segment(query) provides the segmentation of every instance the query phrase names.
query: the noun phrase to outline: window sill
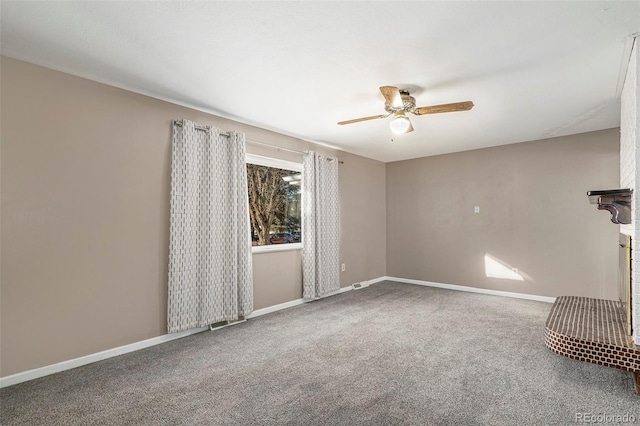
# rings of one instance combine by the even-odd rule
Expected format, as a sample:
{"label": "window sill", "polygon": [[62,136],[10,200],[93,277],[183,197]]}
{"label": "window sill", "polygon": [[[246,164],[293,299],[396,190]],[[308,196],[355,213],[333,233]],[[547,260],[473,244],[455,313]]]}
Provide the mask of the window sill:
{"label": "window sill", "polygon": [[252,254],[267,253],[286,251],[297,250],[302,250],[302,243],[290,243],[286,244],[276,244],[264,246],[252,246]]}

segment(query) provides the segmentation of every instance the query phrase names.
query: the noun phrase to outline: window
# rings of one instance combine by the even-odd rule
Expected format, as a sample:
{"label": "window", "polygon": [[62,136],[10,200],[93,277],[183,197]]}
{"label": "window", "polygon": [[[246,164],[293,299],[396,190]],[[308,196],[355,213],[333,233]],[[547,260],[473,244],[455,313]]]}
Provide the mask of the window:
{"label": "window", "polygon": [[255,251],[270,251],[288,249],[301,248],[301,180],[302,164],[251,155],[247,155],[246,161],[250,220],[251,224],[252,242]]}

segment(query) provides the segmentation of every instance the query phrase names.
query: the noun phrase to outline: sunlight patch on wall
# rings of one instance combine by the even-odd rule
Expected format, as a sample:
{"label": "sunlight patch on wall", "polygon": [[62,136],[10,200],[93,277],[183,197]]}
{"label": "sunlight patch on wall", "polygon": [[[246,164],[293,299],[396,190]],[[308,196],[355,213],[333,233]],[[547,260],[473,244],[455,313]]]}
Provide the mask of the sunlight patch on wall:
{"label": "sunlight patch on wall", "polygon": [[519,273],[518,269],[513,267],[486,253],[484,258],[485,262],[485,276],[493,278],[506,279],[520,281],[524,281],[523,276]]}

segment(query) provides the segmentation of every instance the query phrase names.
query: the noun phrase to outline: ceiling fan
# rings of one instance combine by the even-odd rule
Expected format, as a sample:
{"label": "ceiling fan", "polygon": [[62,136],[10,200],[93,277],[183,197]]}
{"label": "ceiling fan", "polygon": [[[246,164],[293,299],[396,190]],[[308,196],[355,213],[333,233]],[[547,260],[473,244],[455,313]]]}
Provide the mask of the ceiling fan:
{"label": "ceiling fan", "polygon": [[410,95],[408,91],[399,89],[394,86],[383,86],[379,88],[385,99],[385,106],[386,114],[365,117],[344,121],[338,122],[337,125],[344,125],[369,120],[386,118],[392,115],[395,117],[390,123],[390,128],[393,133],[399,134],[412,132],[414,129],[406,113],[410,113],[416,115],[422,115],[449,112],[464,111],[472,109],[474,105],[472,101],[468,101],[446,104],[418,107],[415,106],[415,98]]}

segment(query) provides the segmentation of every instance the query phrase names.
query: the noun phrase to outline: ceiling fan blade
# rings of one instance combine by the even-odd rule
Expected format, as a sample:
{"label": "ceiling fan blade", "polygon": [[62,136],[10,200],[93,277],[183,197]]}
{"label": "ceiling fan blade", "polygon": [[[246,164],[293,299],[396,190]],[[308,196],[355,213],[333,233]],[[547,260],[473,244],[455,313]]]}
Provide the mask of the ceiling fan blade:
{"label": "ceiling fan blade", "polygon": [[415,108],[415,113],[418,115],[430,114],[450,112],[466,111],[472,109],[474,105],[472,101],[464,101],[455,103],[427,106]]}
{"label": "ceiling fan blade", "polygon": [[379,88],[386,101],[389,106],[396,108],[403,108],[403,102],[398,88],[393,86],[383,86]]}
{"label": "ceiling fan blade", "polygon": [[358,122],[376,119],[379,119],[388,117],[388,113],[387,115],[378,115],[366,117],[359,118],[340,122],[336,123],[339,125],[343,125],[350,124]]}

